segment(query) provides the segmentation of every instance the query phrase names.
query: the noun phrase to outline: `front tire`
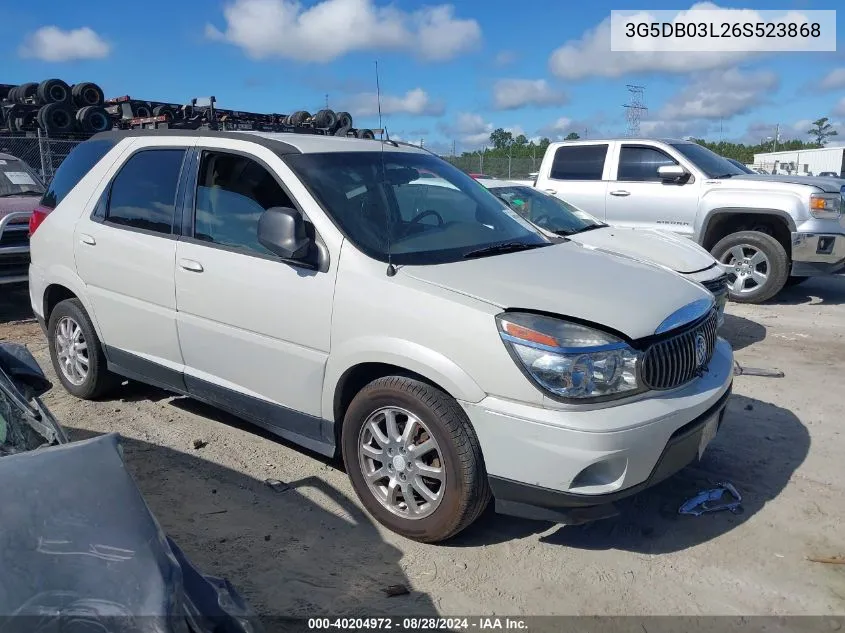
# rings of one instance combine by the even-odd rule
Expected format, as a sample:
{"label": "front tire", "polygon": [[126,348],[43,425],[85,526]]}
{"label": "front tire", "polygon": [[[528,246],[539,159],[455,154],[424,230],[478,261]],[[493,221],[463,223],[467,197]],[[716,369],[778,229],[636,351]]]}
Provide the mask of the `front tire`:
{"label": "front tire", "polygon": [[48,339],[53,367],[63,386],[70,394],[82,399],[94,399],[104,394],[117,383],[117,377],[107,370],[107,362],[100,343],[90,319],[81,303],[78,299],[67,299],[57,304],[51,312],[48,325]]}
{"label": "front tire", "polygon": [[345,466],[356,493],[365,507],[381,524],[406,537],[420,542],[433,543],[447,539],[469,526],[484,510],[491,497],[480,447],[474,431],[465,413],[454,399],[440,389],[415,379],[399,376],[378,378],[366,386],[352,400],[344,418],[341,442]]}
{"label": "front tire", "polygon": [[728,235],[718,242],[710,252],[720,262],[728,265],[731,269],[728,273],[728,290],[730,301],[755,304],[769,300],[782,290],[789,276],[790,269],[788,256],[782,244],[772,236],[758,231],[742,231]]}

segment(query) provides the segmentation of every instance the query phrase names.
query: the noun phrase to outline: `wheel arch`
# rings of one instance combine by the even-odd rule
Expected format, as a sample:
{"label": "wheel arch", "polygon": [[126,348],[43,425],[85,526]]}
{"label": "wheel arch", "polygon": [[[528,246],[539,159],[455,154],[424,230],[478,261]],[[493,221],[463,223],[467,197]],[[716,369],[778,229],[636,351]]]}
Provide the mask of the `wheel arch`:
{"label": "wheel arch", "polygon": [[754,230],[755,225],[768,226],[771,230],[771,235],[781,243],[789,256],[791,252],[791,233],[797,229],[792,215],[782,210],[774,209],[718,208],[710,212],[701,227],[699,241],[705,249],[709,251],[722,239],[728,235],[744,230]]}
{"label": "wheel arch", "polygon": [[324,380],[322,403],[322,414],[324,418],[335,422],[336,429],[340,428],[346,408],[361,388],[373,380],[389,375],[402,375],[418,379],[441,390],[455,399],[473,402],[480,401],[487,395],[472,378],[452,361],[440,353],[408,340],[375,338],[368,337],[357,341],[338,350],[333,350],[328,363]]}
{"label": "wheel arch", "polygon": [[85,289],[85,285],[75,273],[62,267],[50,270],[42,293],[38,303],[42,311],[41,315],[44,319],[45,325],[49,323],[50,314],[57,304],[63,300],[75,298],[79,300],[90,319],[98,338],[102,341],[103,339],[101,330],[89,298]]}

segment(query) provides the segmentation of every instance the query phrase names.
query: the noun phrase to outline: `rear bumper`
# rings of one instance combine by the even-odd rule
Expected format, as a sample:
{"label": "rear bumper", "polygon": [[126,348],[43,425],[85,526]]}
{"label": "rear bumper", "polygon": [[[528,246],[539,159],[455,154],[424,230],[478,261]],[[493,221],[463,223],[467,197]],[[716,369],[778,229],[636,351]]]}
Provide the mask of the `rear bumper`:
{"label": "rear bumper", "polygon": [[845,268],[845,234],[832,232],[795,232],[791,234],[792,254],[792,267],[791,274],[797,276],[815,276],[836,273]]}

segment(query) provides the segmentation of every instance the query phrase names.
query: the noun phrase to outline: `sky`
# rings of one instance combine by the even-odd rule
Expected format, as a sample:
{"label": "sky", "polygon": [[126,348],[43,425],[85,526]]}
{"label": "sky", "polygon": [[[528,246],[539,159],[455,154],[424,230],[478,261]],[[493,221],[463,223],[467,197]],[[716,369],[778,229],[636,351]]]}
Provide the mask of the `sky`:
{"label": "sky", "polygon": [[[31,0],[5,5],[0,28],[0,83],[20,83],[58,77],[70,83],[93,81],[102,86],[107,97],[127,95],[140,99],[184,103],[195,97],[215,96],[220,107],[261,112],[331,109],[350,111],[357,127],[379,127],[376,73],[377,61],[383,123],[392,137],[419,143],[439,152],[481,149],[498,126],[531,138],[559,139],[572,131],[589,138],[624,134],[628,84],[643,85],[642,136],[696,137],[752,143],[774,136],[806,139],[811,120],[827,115],[845,141],[845,5],[837,16],[837,52],[610,52],[610,11],[615,10],[689,10],[692,2],[654,0],[574,2],[570,0],[452,0],[452,4],[431,0],[180,0],[159,11],[106,0]],[[707,8],[795,11],[836,8],[839,3],[804,0],[722,1]]]}

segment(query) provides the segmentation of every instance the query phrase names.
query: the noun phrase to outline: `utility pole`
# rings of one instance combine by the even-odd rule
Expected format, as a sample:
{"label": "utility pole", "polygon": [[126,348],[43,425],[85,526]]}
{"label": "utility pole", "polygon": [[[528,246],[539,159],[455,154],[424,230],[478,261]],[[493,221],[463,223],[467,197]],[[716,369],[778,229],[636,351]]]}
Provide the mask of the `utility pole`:
{"label": "utility pole", "polygon": [[585,128],[584,133],[584,138],[587,139],[588,137],[588,130],[589,129]]}
{"label": "utility pole", "polygon": [[774,141],[774,152],[777,152],[777,146],[779,138],[779,124],[780,123],[776,124],[776,131]]}
{"label": "utility pole", "polygon": [[326,109],[329,109],[329,97],[328,92],[325,96],[325,105]]}
{"label": "utility pole", "polygon": [[649,110],[644,103],[644,92],[645,86],[639,85],[632,85],[628,84],[627,89],[630,94],[630,98],[629,103],[623,105],[626,110],[627,129],[626,134],[629,137],[636,137],[640,135],[640,122],[643,114]]}
{"label": "utility pole", "polygon": [[420,140],[420,148],[423,148],[424,144],[424,140],[422,137]]}
{"label": "utility pole", "polygon": [[724,118],[720,117],[720,142],[723,141],[723,119]]}
{"label": "utility pole", "polygon": [[452,147],[452,154],[454,158],[456,155],[456,142],[457,141],[453,140]]}

